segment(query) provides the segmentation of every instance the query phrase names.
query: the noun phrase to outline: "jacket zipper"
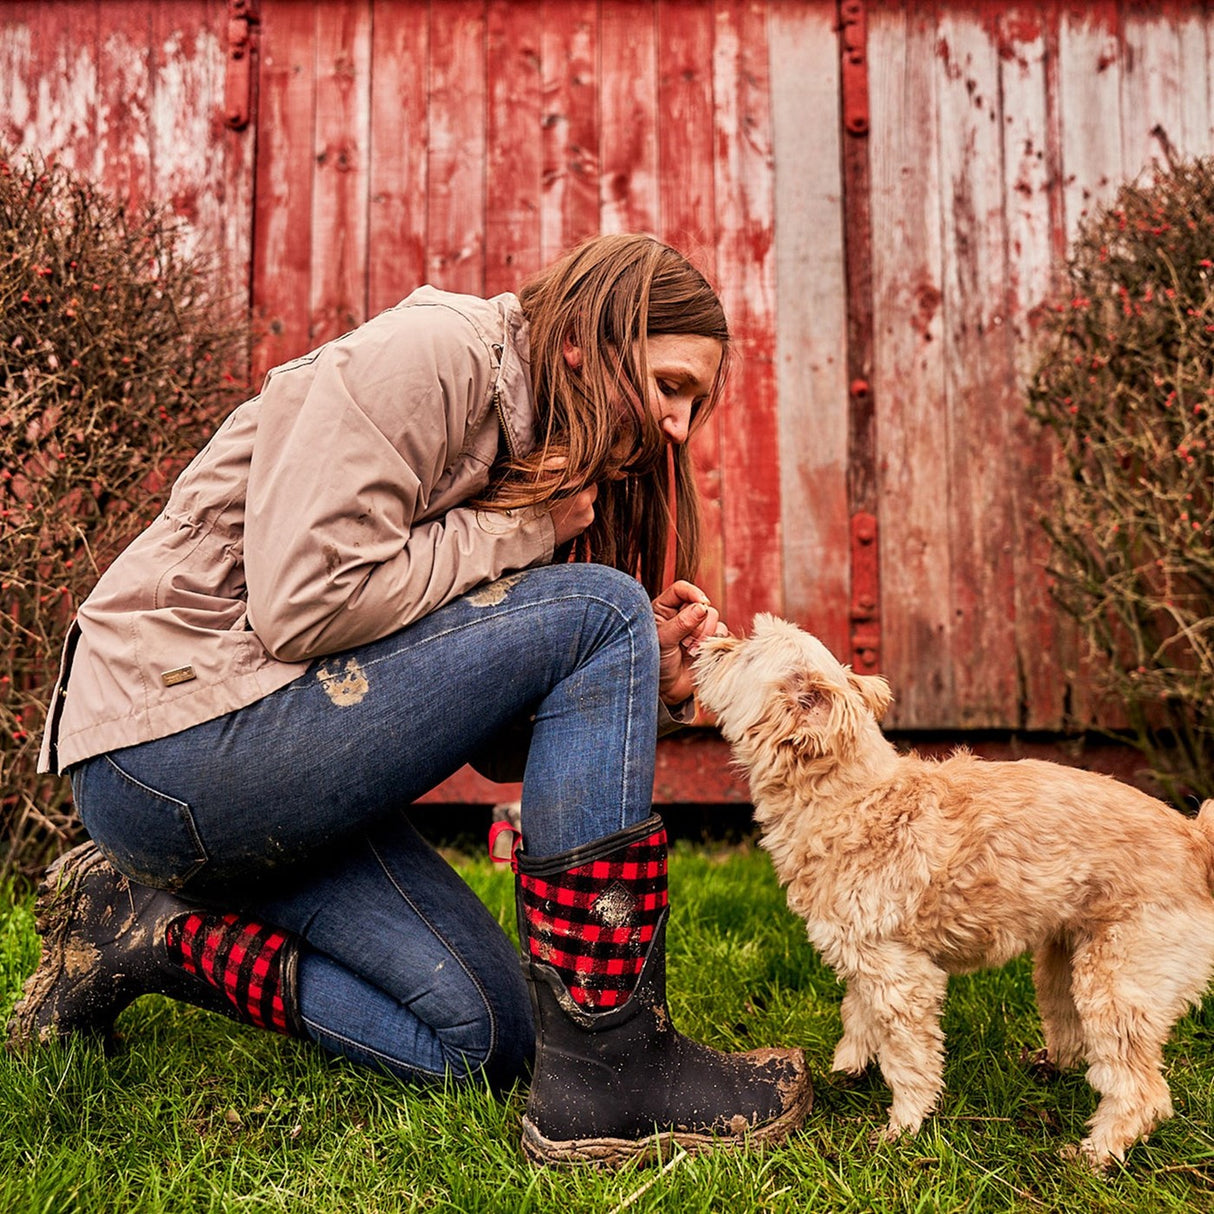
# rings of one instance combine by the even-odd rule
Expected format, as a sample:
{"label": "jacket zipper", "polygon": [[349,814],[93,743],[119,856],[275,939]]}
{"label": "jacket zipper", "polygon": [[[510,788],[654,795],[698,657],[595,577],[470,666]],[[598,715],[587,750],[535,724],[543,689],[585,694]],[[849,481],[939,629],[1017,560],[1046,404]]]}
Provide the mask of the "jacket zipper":
{"label": "jacket zipper", "polygon": [[494,343],[491,348],[497,359],[496,375],[493,390],[492,403],[499,420],[499,425],[505,440],[511,461],[517,460],[517,450],[509,427],[507,423],[503,404],[501,399],[500,382],[501,369],[504,350],[504,346]]}

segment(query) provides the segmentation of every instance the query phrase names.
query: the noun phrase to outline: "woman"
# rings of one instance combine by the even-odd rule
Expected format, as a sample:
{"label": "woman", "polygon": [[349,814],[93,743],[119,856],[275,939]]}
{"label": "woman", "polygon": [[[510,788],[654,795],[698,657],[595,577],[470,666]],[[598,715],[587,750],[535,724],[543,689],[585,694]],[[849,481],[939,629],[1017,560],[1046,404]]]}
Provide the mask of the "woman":
{"label": "woman", "polygon": [[[10,1025],[10,1044],[107,1030],[130,1000],[152,990],[318,1043],[327,1050],[413,1080],[477,1077],[508,1086],[534,1061],[523,1146],[538,1162],[629,1159],[655,1142],[779,1137],[802,1121],[812,1095],[799,1050],[719,1055],[671,1029],[664,998],[665,832],[649,806],[658,723],[687,712],[691,694],[686,648],[719,627],[718,614],[695,584],[696,506],[685,439],[718,401],[730,337],[717,295],[679,253],[645,236],[608,236],[589,241],[512,294],[485,300],[424,288],[356,330],[269,374],[259,396],[236,409],[179,479],[164,511],[99,580],[69,639],[43,751],[43,766],[68,773],[90,842],[69,853],[49,872],[38,909],[44,954]],[[409,824],[409,804],[469,760],[523,780],[523,842],[513,854],[526,984],[513,947],[481,903]],[[676,580],[661,586],[671,522],[677,526]]]}

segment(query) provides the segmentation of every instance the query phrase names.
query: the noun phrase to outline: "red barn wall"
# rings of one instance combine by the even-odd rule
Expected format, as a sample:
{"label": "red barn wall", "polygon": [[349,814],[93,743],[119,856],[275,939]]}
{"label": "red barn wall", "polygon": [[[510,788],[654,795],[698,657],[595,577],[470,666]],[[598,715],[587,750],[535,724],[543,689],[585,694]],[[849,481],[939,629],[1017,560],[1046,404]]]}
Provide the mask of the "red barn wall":
{"label": "red barn wall", "polygon": [[[647,230],[685,249],[721,288],[741,350],[727,401],[696,442],[707,516],[704,584],[736,629],[761,610],[781,613],[816,631],[839,655],[885,672],[897,698],[888,723],[900,731],[1057,731],[1093,721],[1072,634],[1050,601],[1044,537],[1036,521],[1050,453],[1025,414],[1022,383],[1034,360],[1033,315],[1050,298],[1067,245],[1086,213],[1161,154],[1156,127],[1184,154],[1211,152],[1211,18],[1202,4],[815,3],[798,0],[259,0],[45,0],[37,5],[0,0],[0,144],[58,157],[134,201],[153,197],[174,207],[252,321],[254,374],[349,328],[424,282],[473,293],[505,291],[571,243],[598,231]],[[717,759],[686,743],[666,747],[663,800],[741,796]],[[876,520],[876,545],[855,542],[855,516]]]}

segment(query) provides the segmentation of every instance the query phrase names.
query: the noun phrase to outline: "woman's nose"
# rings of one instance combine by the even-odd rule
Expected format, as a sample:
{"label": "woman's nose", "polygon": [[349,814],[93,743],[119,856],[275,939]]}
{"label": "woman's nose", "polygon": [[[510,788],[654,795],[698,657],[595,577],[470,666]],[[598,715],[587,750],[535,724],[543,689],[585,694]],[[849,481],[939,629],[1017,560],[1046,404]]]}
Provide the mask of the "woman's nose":
{"label": "woman's nose", "polygon": [[690,407],[681,404],[675,406],[662,417],[661,427],[670,442],[676,445],[681,445],[687,440],[690,424]]}

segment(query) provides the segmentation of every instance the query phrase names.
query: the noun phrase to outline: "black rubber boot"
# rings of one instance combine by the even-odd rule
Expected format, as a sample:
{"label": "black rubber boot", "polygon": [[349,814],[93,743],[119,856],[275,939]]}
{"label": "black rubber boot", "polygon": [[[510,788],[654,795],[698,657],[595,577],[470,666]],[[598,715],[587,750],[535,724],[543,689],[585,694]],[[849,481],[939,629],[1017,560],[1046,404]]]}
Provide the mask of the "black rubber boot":
{"label": "black rubber boot", "polygon": [[38,932],[43,938],[42,954],[36,972],[28,979],[7,1028],[10,1051],[76,1034],[109,1037],[118,1014],[138,996],[157,992],[247,1023],[303,1038],[296,998],[300,942],[296,937],[237,916],[201,909],[165,892],[132,883],[113,868],[93,843],[85,843],[66,853],[49,868],[39,888],[36,907]]}
{"label": "black rubber boot", "polygon": [[656,816],[632,828],[559,856],[530,860],[523,852],[515,853],[520,931],[536,1021],[536,1061],[523,1127],[522,1149],[536,1163],[566,1165],[588,1163],[615,1166],[628,1160],[662,1154],[675,1143],[689,1150],[781,1139],[802,1123],[812,1104],[812,1089],[801,1050],[766,1049],[726,1055],[684,1037],[671,1025],[665,991],[666,865],[664,829]]}

